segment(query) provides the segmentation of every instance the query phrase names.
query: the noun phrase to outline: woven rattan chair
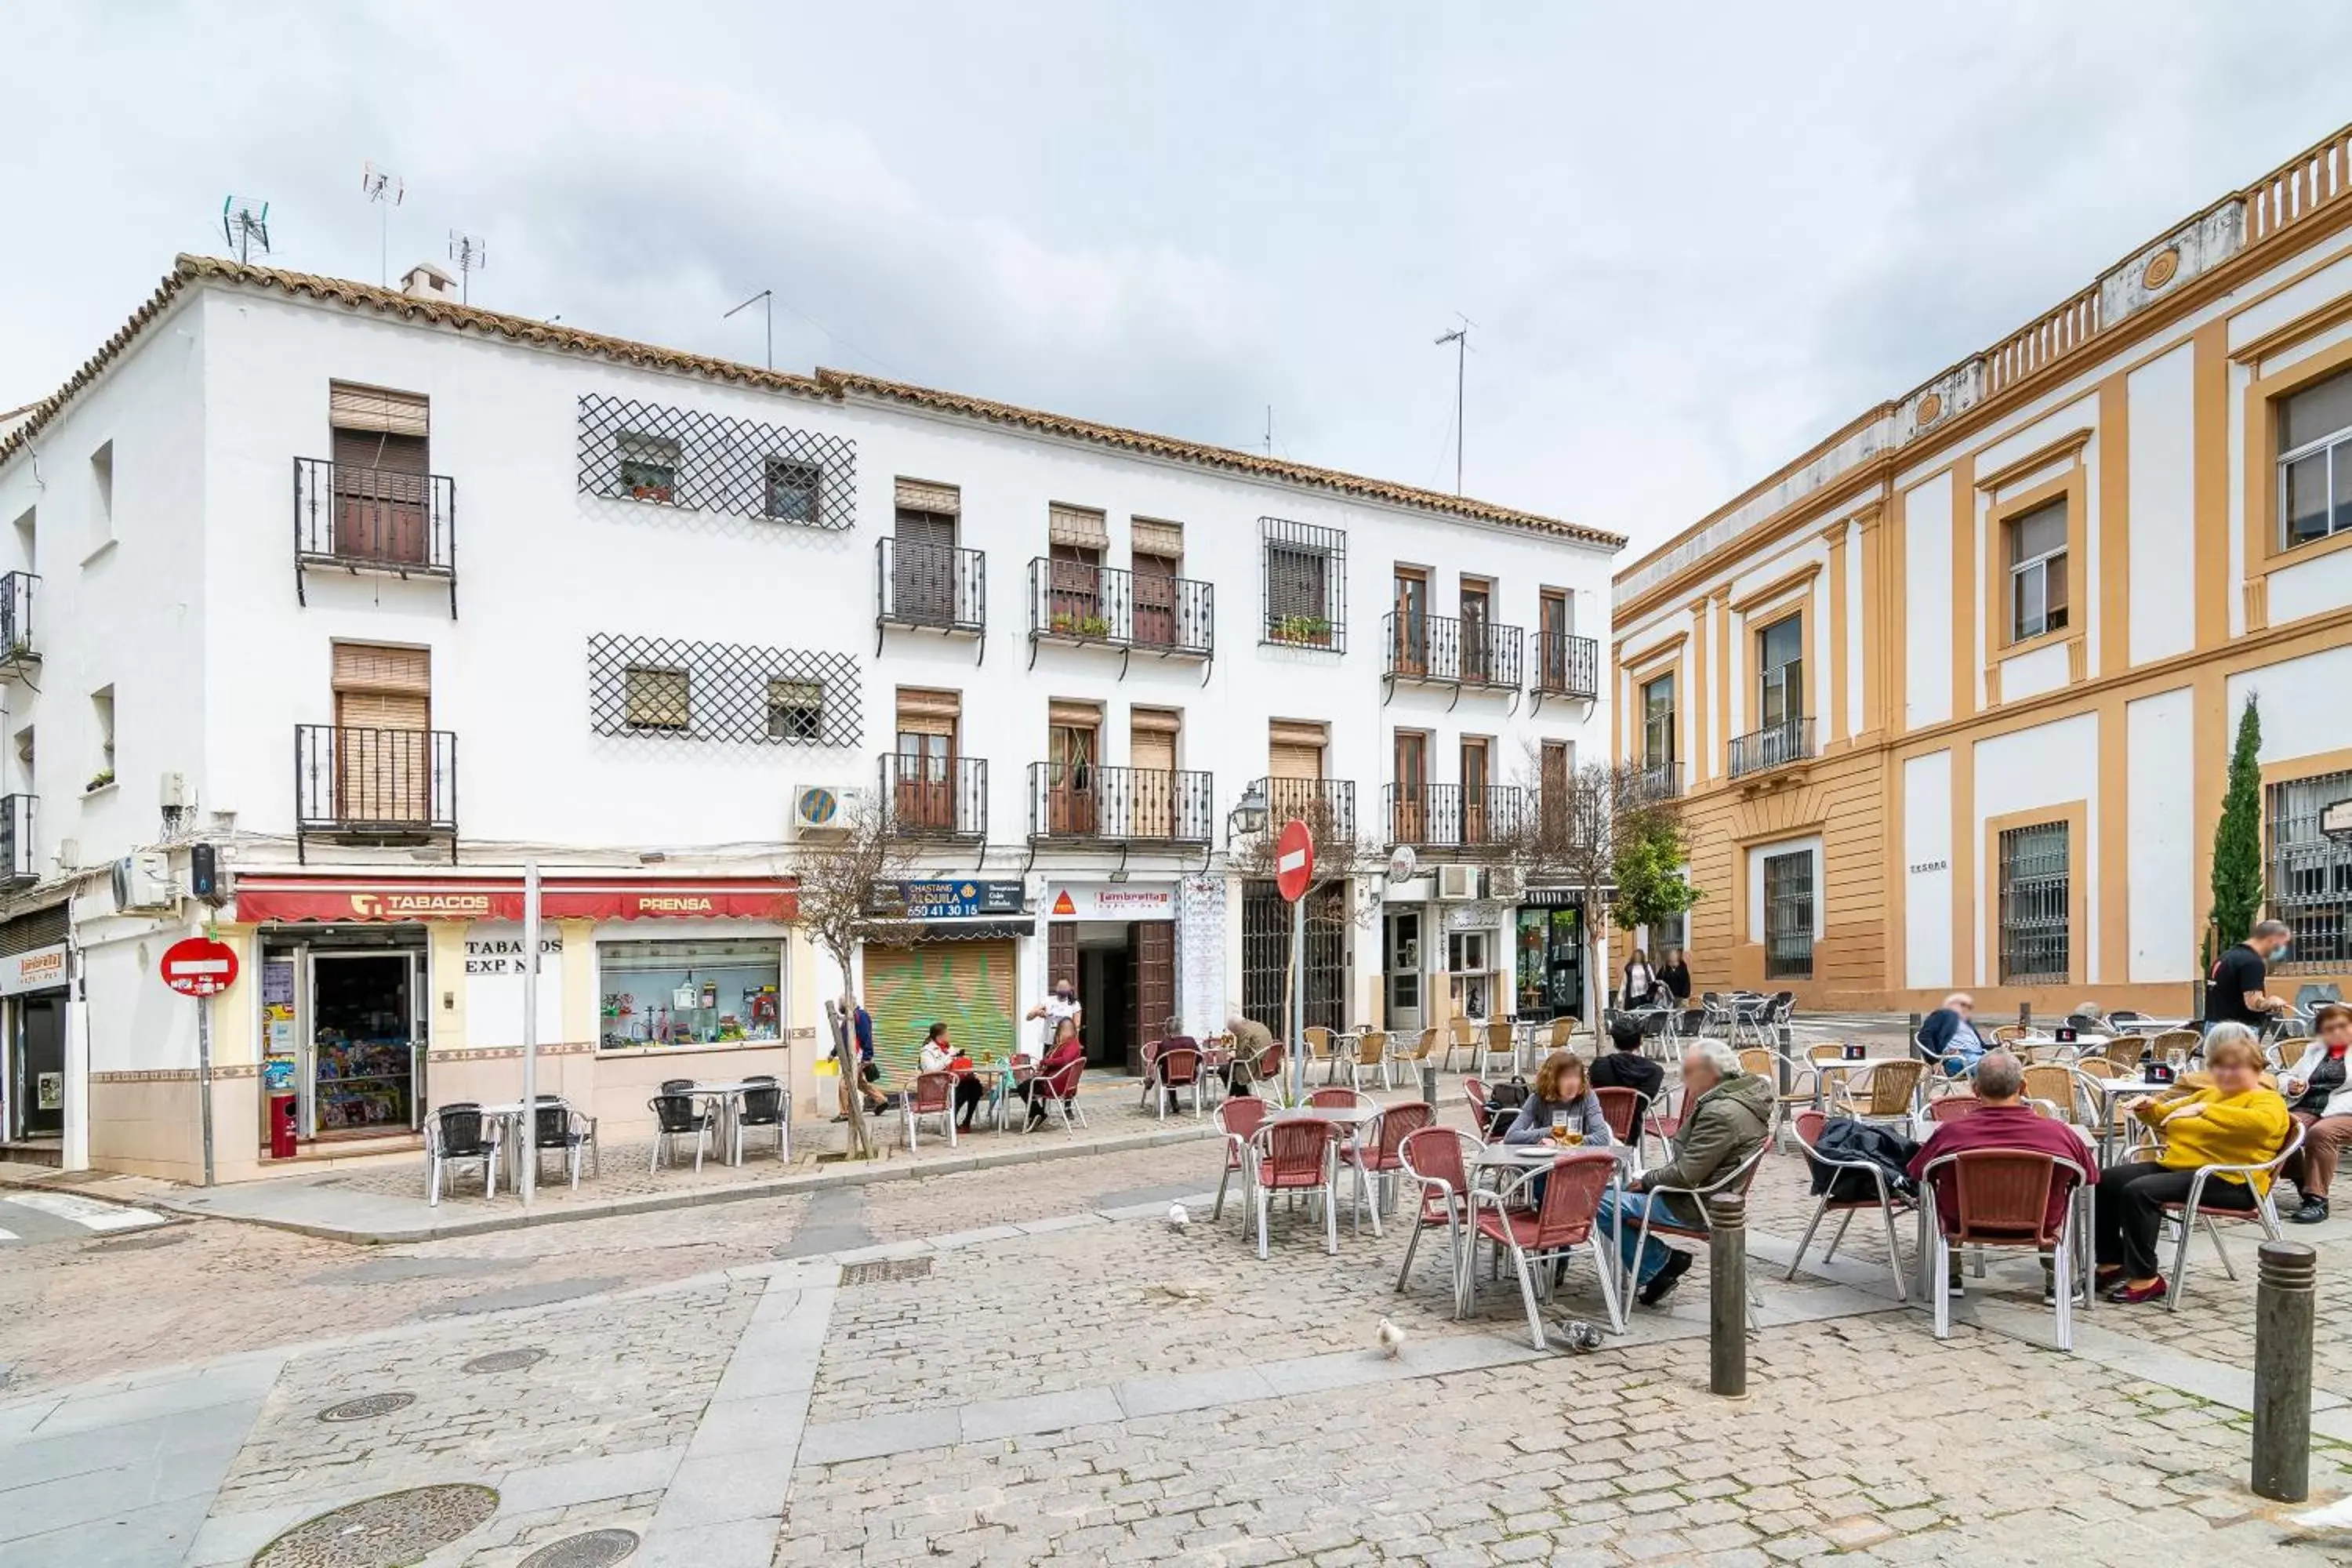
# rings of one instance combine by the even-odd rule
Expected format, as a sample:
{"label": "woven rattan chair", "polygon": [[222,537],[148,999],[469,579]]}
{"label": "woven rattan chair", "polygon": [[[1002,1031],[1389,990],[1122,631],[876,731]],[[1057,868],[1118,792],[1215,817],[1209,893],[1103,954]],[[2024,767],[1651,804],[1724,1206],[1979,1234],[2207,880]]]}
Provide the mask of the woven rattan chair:
{"label": "woven rattan chair", "polygon": [[1906,1121],[1912,1113],[1926,1064],[1915,1059],[1883,1062],[1856,1075],[1841,1096],[1841,1109],[1858,1121],[1878,1122]]}
{"label": "woven rattan chair", "polygon": [[1510,1072],[1519,1071],[1519,1055],[1516,1030],[1512,1025],[1503,1019],[1493,1019],[1484,1026],[1482,1041],[1476,1055],[1480,1073],[1492,1073],[1496,1060],[1499,1058]]}
{"label": "woven rattan chair", "polygon": [[1326,1067],[1328,1082],[1335,1081],[1339,1059],[1332,1030],[1327,1026],[1308,1025],[1302,1033],[1307,1048],[1308,1070],[1319,1063]]}
{"label": "woven rattan chair", "polygon": [[936,1117],[951,1149],[956,1146],[956,1129],[954,1123],[954,1073],[943,1071],[919,1073],[910,1090],[902,1100],[902,1121],[907,1147],[911,1153],[918,1149],[918,1128],[924,1118]]}
{"label": "woven rattan chair", "polygon": [[1637,1145],[1647,1097],[1632,1088],[1611,1086],[1593,1089],[1612,1138],[1618,1144]]}
{"label": "woven rattan chair", "polygon": [[2032,1063],[2022,1068],[2024,1097],[2030,1100],[2046,1101],[2063,1109],[2064,1121],[2078,1121],[2083,1093],[2075,1069],[2070,1066],[2052,1063]]}
{"label": "woven rattan chair", "polygon": [[1368,1075],[1377,1073],[1384,1089],[1391,1087],[1390,1066],[1388,1054],[1390,1037],[1384,1030],[1368,1029],[1358,1035],[1354,1055],[1349,1063],[1352,1085],[1360,1090]]}
{"label": "woven rattan chair", "polygon": [[1253,1139],[1265,1121],[1269,1110],[1264,1100],[1244,1094],[1228,1100],[1217,1108],[1216,1118],[1225,1148],[1225,1160],[1212,1213],[1213,1223],[1221,1216],[1228,1183],[1233,1175],[1239,1173],[1244,1179],[1244,1225],[1245,1235],[1255,1181],[1250,1163]]}
{"label": "woven rattan chair", "polygon": [[1342,1148],[1342,1152],[1355,1166],[1360,1178],[1373,1186],[1375,1200],[1373,1214],[1375,1236],[1381,1235],[1381,1215],[1391,1207],[1396,1176],[1403,1168],[1400,1152],[1402,1141],[1413,1132],[1431,1126],[1434,1118],[1434,1108],[1416,1100],[1386,1108],[1367,1135]]}
{"label": "woven rattan chair", "polygon": [[1268,1258],[1268,1225],[1273,1198],[1279,1193],[1311,1194],[1321,1198],[1328,1253],[1337,1256],[1336,1202],[1336,1173],[1339,1138],[1337,1129],[1328,1122],[1300,1119],[1265,1121],[1253,1137],[1251,1163],[1255,1177],[1252,1186],[1257,1223],[1257,1255],[1262,1261]]}
{"label": "woven rattan chair", "polygon": [[1454,1071],[1454,1058],[1457,1051],[1468,1058],[1475,1068],[1478,1040],[1475,1026],[1468,1018],[1457,1016],[1448,1020],[1446,1026],[1446,1043],[1442,1069],[1448,1072]]}
{"label": "woven rattan chair", "polygon": [[1157,1091],[1153,1097],[1158,1119],[1165,1121],[1168,1103],[1178,1090],[1191,1089],[1193,1115],[1197,1120],[1202,1112],[1202,1052],[1189,1038],[1180,1037],[1164,1041],[1154,1063],[1153,1070]]}
{"label": "woven rattan chair", "polygon": [[1922,1202],[1936,1213],[1932,1184],[1937,1173],[1950,1168],[1958,1213],[1948,1217],[1938,1214],[1931,1229],[1925,1286],[1934,1300],[1935,1337],[1942,1340],[1949,1336],[1948,1259],[1951,1247],[2030,1247],[2053,1251],[2058,1286],[2055,1293],[2058,1349],[2071,1352],[2074,1263],[2074,1202],[2062,1205],[2062,1221],[2053,1232],[2046,1221],[2054,1183],[2077,1187],[2086,1179],[2083,1166],[2031,1151],[1979,1149],[1960,1151],[1934,1160],[1922,1173]]}

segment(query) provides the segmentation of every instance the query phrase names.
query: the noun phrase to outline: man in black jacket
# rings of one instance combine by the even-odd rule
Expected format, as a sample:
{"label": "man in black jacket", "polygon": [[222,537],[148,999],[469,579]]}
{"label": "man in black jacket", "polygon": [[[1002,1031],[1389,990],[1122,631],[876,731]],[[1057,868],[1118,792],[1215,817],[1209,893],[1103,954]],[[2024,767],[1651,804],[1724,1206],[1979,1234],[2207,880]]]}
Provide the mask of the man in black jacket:
{"label": "man in black jacket", "polygon": [[1640,1030],[1633,1021],[1622,1016],[1612,1020],[1608,1029],[1612,1048],[1592,1064],[1588,1077],[1594,1089],[1618,1087],[1636,1089],[1649,1101],[1655,1101],[1664,1079],[1664,1067],[1642,1054]]}

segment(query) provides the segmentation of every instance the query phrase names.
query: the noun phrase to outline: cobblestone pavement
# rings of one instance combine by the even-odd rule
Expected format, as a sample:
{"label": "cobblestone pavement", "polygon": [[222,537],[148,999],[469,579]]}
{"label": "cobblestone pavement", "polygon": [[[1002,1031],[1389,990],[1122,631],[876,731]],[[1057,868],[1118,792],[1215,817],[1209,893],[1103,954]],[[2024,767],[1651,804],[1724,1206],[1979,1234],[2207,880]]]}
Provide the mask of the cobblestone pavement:
{"label": "cobblestone pavement", "polygon": [[[437,1481],[497,1486],[497,1516],[426,1560],[429,1568],[512,1568],[529,1552],[589,1529],[629,1529],[646,1539],[630,1566],[1172,1562],[1217,1568],[1262,1563],[2292,1563],[2332,1560],[2244,1489],[2253,1233],[2232,1234],[2242,1279],[2228,1279],[2202,1242],[2182,1311],[2103,1307],[2079,1317],[2076,1354],[2054,1353],[2032,1259],[2000,1259],[1969,1290],[1949,1341],[1894,1301],[1874,1215],[1859,1215],[1835,1263],[1779,1277],[1811,1205],[1801,1160],[1770,1159],[1753,1191],[1750,1260],[1768,1324],[1751,1342],[1750,1398],[1730,1403],[1706,1393],[1705,1258],[1664,1311],[1636,1308],[1631,1334],[1582,1357],[1533,1352],[1515,1283],[1486,1285],[1475,1321],[1450,1319],[1441,1240],[1426,1237],[1404,1294],[1393,1290],[1405,1227],[1354,1236],[1343,1204],[1336,1258],[1304,1215],[1279,1215],[1266,1263],[1244,1238],[1238,1207],[1171,1231],[1165,1205],[1214,1187],[1222,1152],[1207,1142],[373,1248],[210,1220],[120,1239],[19,1250],[0,1283],[0,1568],[65,1563],[228,1568],[300,1520],[359,1498]],[[2352,1353],[2335,1334],[2352,1221],[2298,1235],[2324,1247],[2315,1501],[2352,1488]],[[1602,1313],[1589,1260],[1576,1262],[1551,1307],[1592,1321]],[[344,1422],[319,1419],[330,1405],[390,1393],[414,1401]],[[1405,1331],[1403,1357],[1380,1359],[1370,1331],[1383,1314]],[[544,1350],[524,1367],[467,1371],[484,1354]]]}

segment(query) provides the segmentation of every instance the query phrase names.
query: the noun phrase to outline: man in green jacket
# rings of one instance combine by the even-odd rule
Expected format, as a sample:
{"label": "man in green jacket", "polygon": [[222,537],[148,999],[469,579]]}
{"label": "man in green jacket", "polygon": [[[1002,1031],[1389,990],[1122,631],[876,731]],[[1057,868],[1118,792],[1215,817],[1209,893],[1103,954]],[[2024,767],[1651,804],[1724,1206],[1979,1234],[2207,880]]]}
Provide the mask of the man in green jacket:
{"label": "man in green jacket", "polygon": [[1656,1306],[1691,1266],[1692,1257],[1652,1236],[1642,1247],[1639,1228],[1645,1214],[1655,1224],[1697,1226],[1703,1220],[1697,1201],[1686,1194],[1726,1177],[1764,1143],[1776,1103],[1771,1084],[1742,1070],[1737,1054],[1719,1040],[1701,1040],[1687,1047],[1681,1065],[1685,1111],[1673,1161],[1629,1182],[1623,1198],[1604,1193],[1598,1214],[1599,1228],[1618,1227],[1622,1259],[1634,1272],[1641,1303]]}

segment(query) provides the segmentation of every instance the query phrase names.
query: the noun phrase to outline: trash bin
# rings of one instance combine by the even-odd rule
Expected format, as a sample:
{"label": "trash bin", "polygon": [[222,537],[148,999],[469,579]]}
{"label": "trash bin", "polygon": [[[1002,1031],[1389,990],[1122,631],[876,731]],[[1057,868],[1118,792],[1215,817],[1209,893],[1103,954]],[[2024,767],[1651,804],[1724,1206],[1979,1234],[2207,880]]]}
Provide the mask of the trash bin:
{"label": "trash bin", "polygon": [[269,1152],[273,1159],[293,1158],[298,1152],[297,1131],[296,1095],[289,1091],[268,1096]]}

